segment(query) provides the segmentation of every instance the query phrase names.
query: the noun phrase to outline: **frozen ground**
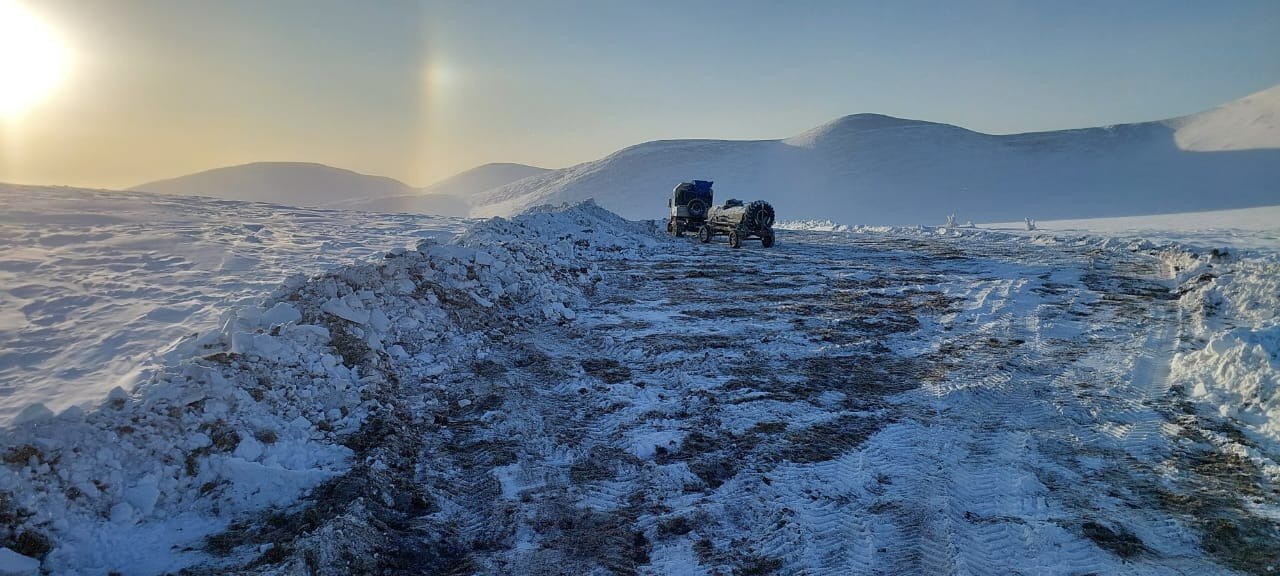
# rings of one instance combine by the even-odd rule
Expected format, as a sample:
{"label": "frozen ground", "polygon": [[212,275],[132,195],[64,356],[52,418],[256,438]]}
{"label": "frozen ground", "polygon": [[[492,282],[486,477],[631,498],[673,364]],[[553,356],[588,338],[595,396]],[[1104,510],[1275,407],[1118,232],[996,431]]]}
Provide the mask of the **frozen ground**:
{"label": "frozen ground", "polygon": [[1037,233],[1105,235],[1111,237],[1137,237],[1157,241],[1174,242],[1206,251],[1218,248],[1252,251],[1261,256],[1280,256],[1280,206],[1266,206],[1254,208],[1119,218],[1102,218],[1078,220],[1056,220],[1036,222],[1036,231],[1026,232],[1025,222],[982,224],[981,228],[1033,235]]}
{"label": "frozen ground", "polygon": [[25,406],[38,401],[57,412],[71,405],[97,404],[115,385],[129,389],[153,370],[156,356],[183,337],[216,329],[222,314],[234,307],[255,302],[287,276],[320,270],[414,243],[421,237],[448,237],[462,228],[460,220],[422,216],[358,214],[229,201],[135,193],[0,185],[0,424],[8,424]]}
{"label": "frozen ground", "polygon": [[135,392],[117,392],[97,410],[37,415],[0,433],[0,542],[56,573],[240,573],[995,574],[1269,574],[1280,568],[1280,418],[1276,368],[1280,275],[1273,245],[1225,255],[1159,241],[1069,233],[1014,234],[971,229],[839,228],[783,231],[773,250],[666,238],[650,224],[626,222],[590,204],[475,224],[450,244],[426,242],[367,263],[291,279],[260,302],[227,315],[221,329],[187,341]]}

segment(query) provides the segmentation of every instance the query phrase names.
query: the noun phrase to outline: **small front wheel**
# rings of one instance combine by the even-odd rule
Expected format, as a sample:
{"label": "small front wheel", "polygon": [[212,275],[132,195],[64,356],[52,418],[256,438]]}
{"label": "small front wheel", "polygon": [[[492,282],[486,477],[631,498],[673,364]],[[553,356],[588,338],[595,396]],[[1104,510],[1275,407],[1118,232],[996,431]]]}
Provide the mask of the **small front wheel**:
{"label": "small front wheel", "polygon": [[766,248],[772,247],[774,244],[774,236],[771,232],[761,235],[762,246]]}
{"label": "small front wheel", "polygon": [[733,248],[739,248],[741,245],[741,239],[737,231],[733,231],[729,233],[729,245]]}
{"label": "small front wheel", "polygon": [[704,225],[699,228],[698,233],[698,237],[701,243],[705,244],[710,242],[712,235],[709,226]]}

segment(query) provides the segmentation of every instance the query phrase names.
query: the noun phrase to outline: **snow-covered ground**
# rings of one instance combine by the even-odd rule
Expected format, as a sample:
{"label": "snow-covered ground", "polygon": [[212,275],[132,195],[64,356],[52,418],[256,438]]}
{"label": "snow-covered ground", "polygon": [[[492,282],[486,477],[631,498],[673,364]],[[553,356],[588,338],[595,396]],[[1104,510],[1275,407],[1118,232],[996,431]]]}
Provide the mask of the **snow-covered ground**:
{"label": "snow-covered ground", "polygon": [[[91,409],[35,414],[0,433],[0,567],[38,560],[48,572],[150,574],[181,570],[270,574],[398,572],[427,573],[1197,574],[1273,572],[1280,567],[1280,456],[1277,319],[1280,279],[1274,229],[1253,230],[1247,247],[1212,252],[1190,232],[1151,238],[1078,232],[808,225],[780,232],[775,248],[711,246],[663,236],[655,224],[629,222],[590,204],[474,223],[452,242],[422,241],[363,262],[308,276],[321,264],[284,253],[268,261],[288,277],[274,291],[246,279],[210,307],[223,322],[173,347],[142,385]],[[114,211],[107,193],[25,191],[46,204],[71,193],[59,237],[90,244],[106,213],[128,220],[128,205],[162,223],[140,243],[154,260],[192,242],[159,240],[189,230],[157,212],[190,210],[202,216],[186,224],[201,232],[286,213],[298,238],[368,234],[402,246],[418,229],[451,232],[453,223],[306,211],[225,202],[132,196]],[[47,233],[49,220],[6,224],[6,238]],[[97,268],[137,255],[99,250]],[[147,284],[133,277],[135,307],[146,302]],[[4,289],[21,270],[6,256]]]}
{"label": "snow-covered ground", "polygon": [[462,229],[461,220],[422,216],[392,216],[281,207],[273,205],[137,193],[0,185],[0,424],[8,424],[20,410],[38,401],[56,412],[75,404],[86,406],[100,402],[113,387],[129,388],[148,377],[157,357],[184,337],[217,329],[221,314],[260,299],[286,277],[345,264],[429,237],[446,238]]}
{"label": "snow-covered ground", "polygon": [[1140,237],[1152,240],[1178,243],[1207,250],[1218,248],[1256,251],[1260,255],[1277,253],[1280,246],[1280,206],[1264,206],[1255,208],[1101,219],[1035,221],[1035,231],[1027,232],[1025,222],[981,224],[980,228],[1033,234],[1042,233],[1073,233],[1103,235],[1114,237]]}

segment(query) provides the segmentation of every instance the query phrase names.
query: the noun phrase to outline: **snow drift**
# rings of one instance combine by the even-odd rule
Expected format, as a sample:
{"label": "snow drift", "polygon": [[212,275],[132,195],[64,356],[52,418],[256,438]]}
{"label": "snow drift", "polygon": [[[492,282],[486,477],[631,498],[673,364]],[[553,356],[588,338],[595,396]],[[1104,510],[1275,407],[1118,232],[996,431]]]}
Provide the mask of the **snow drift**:
{"label": "snow drift", "polygon": [[622,220],[591,204],[533,212],[514,221],[490,219],[447,245],[424,239],[415,250],[392,249],[381,262],[351,266],[318,276],[291,278],[259,305],[232,309],[219,329],[184,341],[169,355],[172,362],[132,393],[116,388],[102,405],[88,412],[73,406],[56,415],[37,406],[24,412],[16,426],[0,432],[6,466],[0,466],[0,513],[19,529],[0,538],[48,541],[45,531],[54,533],[57,544],[44,560],[44,567],[58,573],[154,573],[175,571],[193,563],[219,561],[199,551],[207,535],[226,528],[230,518],[287,502],[351,467],[349,439],[371,415],[388,408],[396,374],[412,374],[421,387],[476,360],[476,329],[499,320],[516,325],[571,320],[583,301],[583,292],[601,280],[594,263],[633,255],[636,247],[654,244],[652,229]]}

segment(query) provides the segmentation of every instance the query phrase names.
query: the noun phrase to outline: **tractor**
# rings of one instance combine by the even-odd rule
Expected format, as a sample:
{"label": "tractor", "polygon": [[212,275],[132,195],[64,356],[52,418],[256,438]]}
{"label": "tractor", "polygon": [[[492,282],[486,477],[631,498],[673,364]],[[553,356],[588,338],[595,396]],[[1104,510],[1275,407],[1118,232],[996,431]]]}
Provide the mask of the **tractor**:
{"label": "tractor", "polygon": [[672,196],[669,201],[670,215],[667,225],[668,233],[675,236],[682,236],[685,231],[695,231],[705,224],[709,210],[713,203],[713,196],[712,181],[700,180],[693,180],[689,182],[683,182],[675,187],[672,192]]}

